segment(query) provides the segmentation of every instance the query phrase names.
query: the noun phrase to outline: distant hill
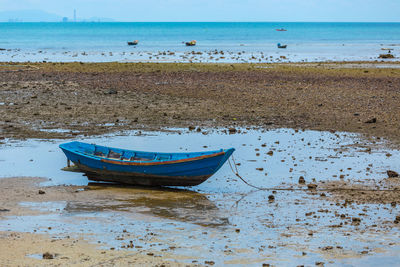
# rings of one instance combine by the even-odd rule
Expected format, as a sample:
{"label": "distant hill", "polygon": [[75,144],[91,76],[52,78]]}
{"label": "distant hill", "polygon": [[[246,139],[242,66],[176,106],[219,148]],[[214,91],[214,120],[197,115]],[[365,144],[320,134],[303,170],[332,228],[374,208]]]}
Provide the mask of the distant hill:
{"label": "distant hill", "polygon": [[50,13],[40,10],[17,10],[13,11],[4,11],[0,12],[0,22],[52,22],[61,21],[62,17],[58,15]]}

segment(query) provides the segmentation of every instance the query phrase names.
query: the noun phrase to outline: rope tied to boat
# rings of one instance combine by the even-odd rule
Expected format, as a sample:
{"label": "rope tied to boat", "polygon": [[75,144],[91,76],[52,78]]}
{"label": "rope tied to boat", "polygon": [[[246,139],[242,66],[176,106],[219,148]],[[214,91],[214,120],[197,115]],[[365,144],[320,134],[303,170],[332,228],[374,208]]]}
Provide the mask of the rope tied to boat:
{"label": "rope tied to boat", "polygon": [[[253,185],[248,182],[243,178],[241,176],[238,171],[237,165],[234,158],[233,153],[231,156],[233,163],[234,167],[235,165],[235,170],[234,170],[230,161],[230,158],[228,161],[230,167],[233,173],[241,180],[246,184],[249,186],[259,190],[273,190],[270,188],[264,188]],[[236,169],[236,173],[235,171]]]}
{"label": "rope tied to boat", "polygon": [[[256,186],[248,182],[239,174],[236,162],[235,161],[233,154],[231,157],[233,162],[234,167],[235,165],[235,171],[229,159],[228,160],[229,165],[234,175],[238,177],[241,180],[247,185],[256,189],[266,191],[272,190],[277,191],[310,191],[310,189],[308,188],[273,188],[275,187],[268,188]],[[365,188],[344,188],[338,187],[340,188],[319,188],[316,190],[321,191],[330,192],[339,191],[343,191],[362,192],[360,191],[369,192],[396,192],[400,191],[400,190],[396,188],[392,189],[379,189],[369,188],[371,189]]]}

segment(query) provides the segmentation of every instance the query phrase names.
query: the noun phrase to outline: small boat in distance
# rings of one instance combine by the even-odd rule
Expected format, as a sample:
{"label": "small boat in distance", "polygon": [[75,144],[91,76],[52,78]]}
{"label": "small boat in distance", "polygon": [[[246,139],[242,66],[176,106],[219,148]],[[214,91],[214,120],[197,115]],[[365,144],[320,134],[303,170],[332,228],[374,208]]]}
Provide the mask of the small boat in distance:
{"label": "small boat in distance", "polygon": [[286,29],[282,28],[278,29],[275,30],[277,31],[282,31],[280,32],[287,31]]}
{"label": "small boat in distance", "polygon": [[197,42],[195,41],[197,40],[193,40],[189,42],[184,43],[187,45],[185,46],[195,46]]}
{"label": "small boat in distance", "polygon": [[136,45],[140,42],[137,40],[132,41],[134,42],[128,42],[130,41],[126,42],[129,43],[127,44],[131,46],[132,45]]}
{"label": "small boat in distance", "polygon": [[126,184],[152,186],[195,186],[205,181],[222,167],[236,149],[233,148],[202,152],[180,153],[169,153],[147,152],[114,148],[79,142],[67,142],[59,146],[68,158],[68,167],[71,160],[77,167],[79,171],[85,173],[89,180],[112,182]]}
{"label": "small boat in distance", "polygon": [[277,47],[283,49],[287,48],[287,45],[282,45],[279,43],[278,42]]}

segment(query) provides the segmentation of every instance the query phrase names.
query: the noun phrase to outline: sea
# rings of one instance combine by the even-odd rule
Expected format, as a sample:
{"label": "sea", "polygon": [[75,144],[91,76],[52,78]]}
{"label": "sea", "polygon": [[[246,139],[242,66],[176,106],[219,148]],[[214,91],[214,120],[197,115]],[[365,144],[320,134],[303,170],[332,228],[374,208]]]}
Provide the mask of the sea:
{"label": "sea", "polygon": [[[125,23],[114,22],[108,23],[93,22],[89,23],[72,22],[66,23],[19,23],[0,23],[0,61],[24,62],[31,61],[68,62],[72,61],[93,62],[225,62],[315,62],[340,61],[381,60],[378,55],[390,53],[400,58],[400,23],[337,23],[253,22],[223,23],[211,22],[165,23],[161,22]],[[139,44],[135,46],[128,46],[127,41],[139,40]],[[185,42],[196,40],[196,46],[186,46]],[[288,46],[285,48],[278,48],[277,43]],[[286,31],[276,31],[282,28]]]}

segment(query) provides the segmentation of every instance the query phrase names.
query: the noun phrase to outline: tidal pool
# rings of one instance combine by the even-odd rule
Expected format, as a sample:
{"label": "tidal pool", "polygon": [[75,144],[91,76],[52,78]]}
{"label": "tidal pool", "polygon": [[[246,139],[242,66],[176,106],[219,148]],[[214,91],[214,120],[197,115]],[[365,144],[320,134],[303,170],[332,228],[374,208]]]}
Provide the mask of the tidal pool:
{"label": "tidal pool", "polygon": [[[25,176],[50,178],[43,186],[70,185],[83,185],[76,198],[63,201],[43,202],[24,202],[19,205],[35,210],[41,210],[42,214],[31,216],[10,216],[0,222],[0,231],[15,231],[49,233],[54,236],[82,236],[104,248],[130,249],[162,255],[167,251],[174,255],[171,259],[179,262],[203,264],[210,260],[219,266],[224,264],[260,266],[261,262],[281,266],[312,265],[316,263],[354,265],[396,264],[400,258],[399,227],[392,222],[400,210],[396,204],[375,202],[352,203],[350,194],[342,199],[330,190],[326,190],[325,185],[337,182],[341,185],[367,185],[369,190],[379,190],[379,184],[387,178],[386,170],[400,170],[400,151],[390,148],[390,143],[380,139],[366,139],[357,134],[310,131],[299,131],[290,129],[264,130],[253,130],[240,129],[240,133],[230,134],[221,129],[205,129],[199,132],[182,129],[170,129],[162,132],[133,132],[89,138],[78,137],[74,140],[130,149],[165,152],[214,150],[221,148],[236,147],[234,157],[240,175],[250,183],[269,190],[258,190],[247,185],[235,176],[227,162],[214,176],[201,185],[187,188],[153,188],[127,187],[90,182],[80,173],[61,171],[66,165],[66,158],[57,145],[70,140],[33,140],[8,142],[0,147],[0,176],[4,178]],[[308,190],[306,184],[312,183],[318,186],[316,190]],[[305,177],[306,185],[299,185],[299,176]],[[131,240],[135,248],[126,248]]]}

